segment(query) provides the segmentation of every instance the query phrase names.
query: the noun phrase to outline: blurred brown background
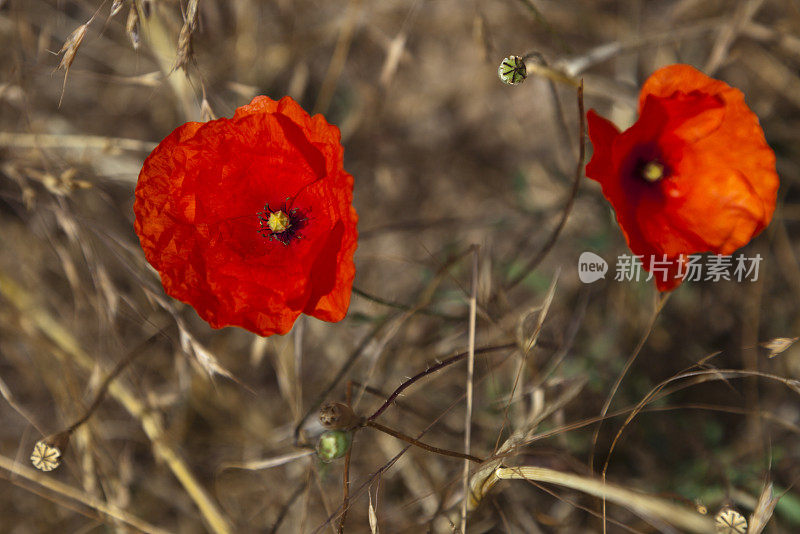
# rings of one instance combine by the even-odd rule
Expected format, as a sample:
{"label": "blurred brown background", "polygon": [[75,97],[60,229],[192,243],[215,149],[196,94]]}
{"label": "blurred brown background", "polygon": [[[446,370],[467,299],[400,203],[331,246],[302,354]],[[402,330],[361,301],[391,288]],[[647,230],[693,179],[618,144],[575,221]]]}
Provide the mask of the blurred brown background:
{"label": "blurred brown background", "polygon": [[[472,244],[480,245],[478,347],[529,338],[545,317],[537,346],[523,359],[519,350],[477,358],[471,452],[485,458],[514,431],[547,434],[505,458],[508,465],[538,465],[586,475],[599,472],[628,410],[661,383],[716,352],[704,367],[746,371],[742,376],[707,374],[653,402],[627,426],[609,461],[607,480],[684,505],[703,504],[711,517],[726,504],[749,516],[768,478],[781,498],[765,533],[800,531],[799,395],[781,379],[800,379],[800,352],[794,346],[772,358],[760,342],[800,335],[797,183],[800,178],[800,3],[793,0],[582,0],[123,1],[0,0],[0,394],[0,533],[138,531],[136,527],[97,508],[103,502],[166,532],[214,532],[213,516],[239,532],[325,532],[342,499],[342,461],[322,466],[307,456],[267,468],[256,463],[294,453],[293,429],[356,349],[363,349],[328,398],[343,401],[348,378],[388,392],[436,361],[466,349]],[[262,339],[235,327],[213,332],[191,309],[163,295],[157,275],[144,261],[132,225],[133,190],[141,163],[153,145],[184,121],[226,116],[258,94],[290,96],[342,128],[346,169],[354,176],[360,235],[355,293],[347,320],[334,325],[303,317],[288,336]],[[557,72],[585,80],[585,103],[626,129],[635,119],[638,87],[654,69],[675,62],[689,63],[743,90],[775,151],[782,186],[773,223],[742,252],[763,257],[758,282],[688,283],[673,293],[610,405],[610,413],[593,446],[596,419],[627,360],[648,328],[657,293],[651,283],[614,282],[613,261],[628,249],[597,183],[583,179],[565,228],[545,259],[515,288],[503,290],[547,242],[569,197],[577,159],[578,121],[575,88],[533,73],[522,86],[504,86],[496,76],[502,57],[536,52]],[[374,476],[405,444],[367,428],[355,437],[350,476],[353,492],[345,532],[370,532],[368,487],[381,532],[450,532],[461,498],[461,461],[413,448],[379,476]],[[469,532],[602,532],[601,501],[564,488],[505,480],[492,489],[469,521]],[[418,417],[393,407],[379,420],[413,436],[441,417],[422,440],[444,448],[463,450],[465,365],[461,362],[411,386],[402,400]],[[166,329],[121,376],[89,423],[76,432],[59,469],[41,477],[67,485],[58,490],[11,471],[16,463],[27,466],[33,443],[80,417],[108,370],[162,327]],[[609,503],[609,532],[678,532]],[[586,286],[577,279],[577,256],[590,249],[612,263],[608,279]],[[372,413],[383,398],[359,394],[358,413]],[[551,307],[540,314],[548,289],[556,278]],[[208,376],[215,364],[235,377]],[[535,427],[529,421],[542,411],[549,414]],[[311,414],[307,437],[319,431]]]}

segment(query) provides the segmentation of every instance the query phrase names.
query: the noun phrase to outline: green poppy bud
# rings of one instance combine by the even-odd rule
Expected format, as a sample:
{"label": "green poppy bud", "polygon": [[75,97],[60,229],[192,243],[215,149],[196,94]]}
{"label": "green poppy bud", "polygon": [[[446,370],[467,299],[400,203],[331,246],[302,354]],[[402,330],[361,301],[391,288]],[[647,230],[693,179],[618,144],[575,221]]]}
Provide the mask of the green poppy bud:
{"label": "green poppy bud", "polygon": [[525,62],[521,56],[509,56],[502,61],[498,69],[498,75],[501,81],[510,85],[517,85],[523,82],[527,76],[527,71]]}
{"label": "green poppy bud", "polygon": [[343,457],[347,453],[351,446],[352,442],[352,431],[332,430],[323,433],[318,440],[316,449],[318,457],[324,462],[329,462],[335,459]]}

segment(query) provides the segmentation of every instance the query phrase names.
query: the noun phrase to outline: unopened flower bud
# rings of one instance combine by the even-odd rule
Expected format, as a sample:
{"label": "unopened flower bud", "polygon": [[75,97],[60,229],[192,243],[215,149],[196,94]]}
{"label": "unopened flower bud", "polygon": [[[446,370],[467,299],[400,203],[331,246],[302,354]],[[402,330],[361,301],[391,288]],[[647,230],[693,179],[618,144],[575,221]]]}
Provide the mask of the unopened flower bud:
{"label": "unopened flower bud", "polygon": [[498,75],[501,81],[510,85],[517,85],[523,82],[527,76],[527,70],[524,59],[519,56],[509,56],[502,61],[498,69]]}

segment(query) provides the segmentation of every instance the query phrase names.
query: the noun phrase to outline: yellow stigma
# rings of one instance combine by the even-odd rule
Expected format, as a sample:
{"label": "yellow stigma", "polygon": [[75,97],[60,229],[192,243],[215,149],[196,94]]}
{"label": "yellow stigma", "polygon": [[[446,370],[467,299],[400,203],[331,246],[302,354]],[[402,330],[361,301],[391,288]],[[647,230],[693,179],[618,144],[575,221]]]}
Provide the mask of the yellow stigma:
{"label": "yellow stigma", "polygon": [[641,174],[642,178],[649,182],[655,182],[663,178],[664,174],[664,166],[660,163],[655,161],[651,161],[646,164],[642,170]]}
{"label": "yellow stigma", "polygon": [[267,225],[273,233],[281,233],[288,229],[291,225],[289,217],[280,210],[270,213],[267,223]]}

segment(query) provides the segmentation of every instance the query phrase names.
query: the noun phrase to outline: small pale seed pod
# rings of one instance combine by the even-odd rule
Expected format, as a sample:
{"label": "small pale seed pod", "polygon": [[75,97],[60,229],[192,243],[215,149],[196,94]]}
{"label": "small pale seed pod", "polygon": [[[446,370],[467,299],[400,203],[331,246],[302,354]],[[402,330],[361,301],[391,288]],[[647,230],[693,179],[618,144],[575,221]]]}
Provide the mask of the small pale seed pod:
{"label": "small pale seed pod", "polygon": [[748,526],[746,518],[733,508],[723,507],[717,514],[715,518],[715,529],[718,534],[746,534]]}
{"label": "small pale seed pod", "polygon": [[56,447],[45,442],[45,440],[41,440],[36,443],[30,459],[35,468],[45,472],[51,471],[57,468],[60,464],[61,451]]}
{"label": "small pale seed pod", "polygon": [[60,465],[62,455],[67,449],[70,439],[70,431],[63,431],[44,438],[36,443],[30,459],[35,468],[47,472],[54,470]]}
{"label": "small pale seed pod", "polygon": [[520,56],[511,55],[503,59],[498,69],[498,75],[501,81],[510,85],[517,85],[523,82],[527,76],[527,70],[524,59]]}
{"label": "small pale seed pod", "polygon": [[361,423],[361,420],[348,405],[338,402],[328,402],[320,408],[319,415],[320,422],[326,429],[333,430],[346,430],[353,429]]}
{"label": "small pale seed pod", "polygon": [[329,462],[335,459],[340,458],[347,454],[352,444],[353,433],[349,431],[335,430],[331,430],[323,433],[318,440],[316,449],[318,457],[324,462]]}

